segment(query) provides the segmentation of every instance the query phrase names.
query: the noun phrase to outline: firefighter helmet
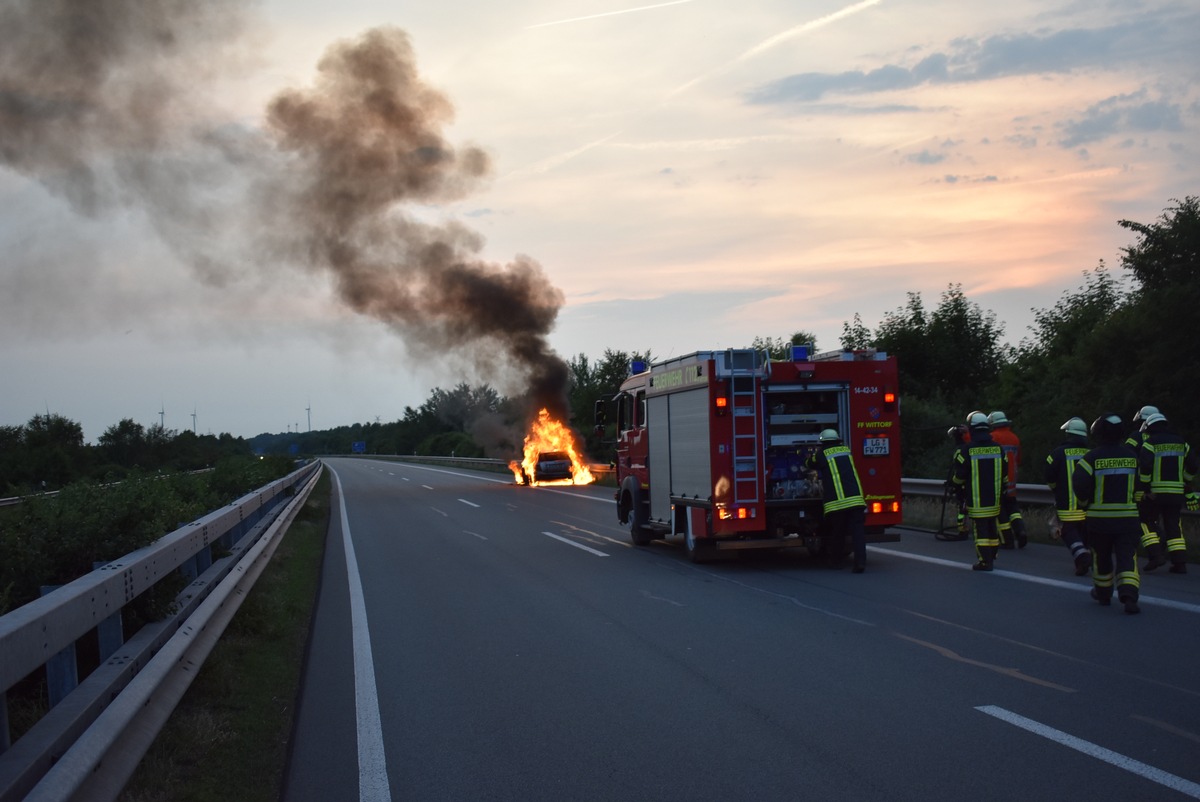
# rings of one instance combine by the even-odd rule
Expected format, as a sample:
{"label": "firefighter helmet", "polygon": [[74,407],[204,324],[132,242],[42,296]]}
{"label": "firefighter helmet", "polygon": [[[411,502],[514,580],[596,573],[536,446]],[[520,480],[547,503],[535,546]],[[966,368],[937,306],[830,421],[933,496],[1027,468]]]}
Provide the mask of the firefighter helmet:
{"label": "firefighter helmet", "polygon": [[1167,421],[1166,417],[1160,413],[1156,412],[1150,414],[1144,418],[1140,428],[1140,430],[1144,432],[1151,426],[1157,423]]}
{"label": "firefighter helmet", "polygon": [[819,442],[823,444],[830,443],[841,442],[841,435],[836,430],[830,429],[825,429],[820,432],[819,437]]}
{"label": "firefighter helmet", "polygon": [[1003,411],[996,410],[988,415],[988,421],[993,428],[1001,426],[1008,426],[1012,423],[1007,417]]}
{"label": "firefighter helmet", "polygon": [[972,430],[991,430],[991,425],[987,415],[980,411],[974,411],[967,417],[967,425]]}
{"label": "firefighter helmet", "polygon": [[1090,430],[1093,437],[1101,442],[1109,443],[1118,442],[1122,435],[1122,421],[1119,415],[1112,413],[1106,413],[1097,418],[1091,425]]}
{"label": "firefighter helmet", "polygon": [[1059,429],[1069,435],[1082,437],[1086,437],[1088,433],[1088,429],[1086,424],[1080,417],[1071,417]]}
{"label": "firefighter helmet", "polygon": [[1144,422],[1150,415],[1159,414],[1158,407],[1147,405],[1140,408],[1133,417],[1133,422]]}

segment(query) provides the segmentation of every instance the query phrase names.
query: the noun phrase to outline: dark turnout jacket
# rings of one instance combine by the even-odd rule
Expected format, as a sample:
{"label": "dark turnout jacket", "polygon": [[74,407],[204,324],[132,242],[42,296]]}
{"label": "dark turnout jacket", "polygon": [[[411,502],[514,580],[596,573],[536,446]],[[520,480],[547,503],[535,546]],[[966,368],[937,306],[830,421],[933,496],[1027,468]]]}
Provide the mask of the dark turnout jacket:
{"label": "dark turnout jacket", "polygon": [[1121,534],[1132,528],[1137,530],[1139,521],[1136,500],[1147,487],[1139,477],[1137,455],[1131,447],[1116,443],[1095,447],[1080,460],[1072,478],[1072,486],[1076,495],[1087,508],[1088,532]]}
{"label": "dark turnout jacket", "polygon": [[982,518],[998,516],[1008,477],[1008,460],[1001,446],[994,441],[987,430],[971,431],[971,439],[956,448],[953,462],[954,470],[952,481],[964,489],[968,516],[974,518]]}
{"label": "dark turnout jacket", "polygon": [[1047,456],[1044,473],[1044,481],[1054,492],[1058,518],[1063,521],[1085,521],[1086,513],[1080,500],[1073,488],[1072,480],[1080,460],[1091,450],[1085,437],[1071,435]]}

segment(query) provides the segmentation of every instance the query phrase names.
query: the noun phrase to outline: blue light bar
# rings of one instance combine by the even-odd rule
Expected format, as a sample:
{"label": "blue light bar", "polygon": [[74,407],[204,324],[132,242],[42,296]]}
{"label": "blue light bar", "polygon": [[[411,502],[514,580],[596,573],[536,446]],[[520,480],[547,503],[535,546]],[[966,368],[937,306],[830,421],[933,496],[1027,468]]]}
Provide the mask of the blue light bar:
{"label": "blue light bar", "polygon": [[807,362],[809,358],[809,346],[805,345],[793,345],[791,349],[793,362]]}

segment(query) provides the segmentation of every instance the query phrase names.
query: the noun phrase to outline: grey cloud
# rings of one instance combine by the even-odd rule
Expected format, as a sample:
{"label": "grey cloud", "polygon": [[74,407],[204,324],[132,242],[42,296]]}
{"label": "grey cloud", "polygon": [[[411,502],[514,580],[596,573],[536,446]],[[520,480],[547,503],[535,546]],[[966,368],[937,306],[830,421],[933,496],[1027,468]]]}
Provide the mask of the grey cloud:
{"label": "grey cloud", "polygon": [[934,153],[926,149],[917,153],[906,155],[906,160],[913,163],[929,165],[939,163],[945,159],[945,154]]}
{"label": "grey cloud", "polygon": [[994,175],[976,176],[971,176],[948,174],[941,179],[947,184],[955,184],[960,182],[967,183],[991,183],[998,182],[998,177]]}
{"label": "grey cloud", "polygon": [[1098,141],[1119,132],[1132,131],[1179,131],[1183,128],[1180,106],[1161,100],[1142,101],[1147,94],[1143,91],[1134,94],[1111,97],[1088,108],[1081,119],[1072,119],[1063,124],[1065,136],[1059,143],[1064,148],[1074,148],[1086,143]]}
{"label": "grey cloud", "polygon": [[912,87],[919,83],[910,70],[893,65],[889,65],[869,72],[851,71],[838,74],[806,73],[790,76],[770,84],[751,95],[751,102],[765,103],[818,100],[827,93],[854,93],[881,92]]}
{"label": "grey cloud", "polygon": [[1164,17],[1141,19],[1131,23],[1091,29],[1074,29],[994,36],[981,39],[958,39],[951,42],[946,52],[933,53],[910,67],[890,64],[868,71],[849,71],[838,73],[809,72],[788,76],[762,86],[748,95],[748,102],[763,104],[817,101],[828,94],[865,94],[906,89],[925,84],[974,82],[1019,75],[1068,72],[1077,69],[1099,66],[1107,67],[1135,59],[1153,58],[1176,52],[1189,52],[1195,44],[1183,32],[1200,28],[1200,14],[1189,10],[1173,21]]}

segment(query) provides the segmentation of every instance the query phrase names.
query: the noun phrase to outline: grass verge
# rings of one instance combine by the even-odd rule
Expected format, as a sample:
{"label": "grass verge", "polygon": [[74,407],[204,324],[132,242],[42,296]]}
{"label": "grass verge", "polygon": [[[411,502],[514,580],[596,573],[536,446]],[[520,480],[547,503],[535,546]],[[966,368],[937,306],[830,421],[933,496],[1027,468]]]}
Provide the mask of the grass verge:
{"label": "grass verge", "polygon": [[280,793],[313,608],[315,604],[330,510],[330,473],[324,472],[269,563],[119,798],[124,802],[220,802],[233,798],[247,802],[277,800]]}

